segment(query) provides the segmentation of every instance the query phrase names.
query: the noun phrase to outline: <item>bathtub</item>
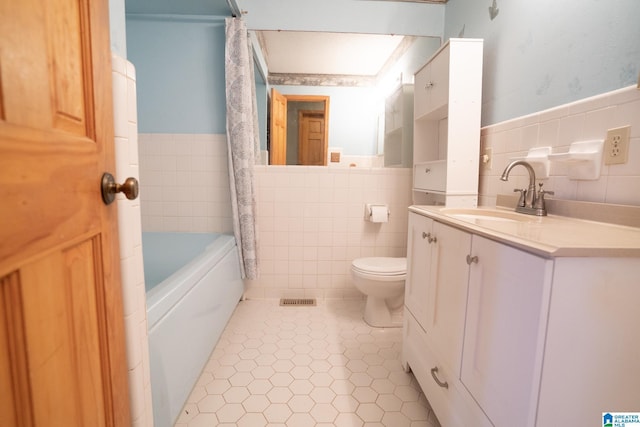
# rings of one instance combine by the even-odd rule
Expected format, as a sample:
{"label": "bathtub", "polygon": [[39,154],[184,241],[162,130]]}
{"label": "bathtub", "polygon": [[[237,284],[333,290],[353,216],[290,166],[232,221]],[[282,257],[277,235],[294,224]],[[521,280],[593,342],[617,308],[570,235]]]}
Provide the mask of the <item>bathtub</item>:
{"label": "bathtub", "polygon": [[238,254],[234,237],[223,234],[191,233],[142,233],[145,278],[149,342],[151,381],[154,422],[155,427],[173,426],[180,412],[241,296],[243,291]]}

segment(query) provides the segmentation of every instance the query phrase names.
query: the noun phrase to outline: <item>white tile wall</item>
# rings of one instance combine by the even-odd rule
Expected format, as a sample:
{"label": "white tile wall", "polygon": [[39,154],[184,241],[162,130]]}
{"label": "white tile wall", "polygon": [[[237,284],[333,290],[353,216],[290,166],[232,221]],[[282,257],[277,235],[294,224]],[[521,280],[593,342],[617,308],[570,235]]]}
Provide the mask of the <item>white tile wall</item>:
{"label": "white tile wall", "polygon": [[[309,296],[337,298],[362,296],[351,284],[348,268],[352,259],[362,256],[406,256],[407,208],[410,204],[411,171],[407,169],[386,169],[368,167],[379,162],[376,157],[348,157],[349,162],[359,165],[353,169],[343,165],[326,168],[297,166],[256,166],[255,177],[257,187],[258,237],[261,279],[248,283],[247,295],[256,298],[274,298],[284,296]],[[142,213],[142,230],[147,231],[208,231],[232,233],[226,139],[224,135],[162,134],[139,134]],[[392,214],[389,224],[372,224],[363,220],[365,203],[388,203]]]}
{"label": "white tile wall", "polygon": [[[363,297],[352,284],[349,274],[350,263],[355,258],[367,256],[406,256],[407,208],[411,203],[411,170],[383,168],[328,168],[308,166],[258,166],[255,171],[258,206],[259,279],[248,283],[247,297],[254,298],[304,297],[341,298]],[[392,214],[388,223],[375,224],[364,220],[364,203],[387,203]]]}
{"label": "white tile wall", "polygon": [[[130,201],[120,194],[115,198],[118,205],[119,234],[125,325],[125,332],[127,343],[127,358],[129,377],[131,416],[134,427],[153,427],[153,419],[150,380],[146,308],[141,237],[141,224],[140,199]],[[112,67],[116,168],[115,178],[117,182],[123,182],[128,177],[139,178],[135,73],[133,65],[117,55],[112,56]]]}
{"label": "white tile wall", "polygon": [[514,168],[507,183],[498,180],[510,158],[524,156],[531,147],[551,146],[554,153],[567,152],[571,142],[593,139],[605,139],[607,129],[631,125],[631,135],[628,164],[603,166],[601,177],[597,180],[571,180],[566,177],[566,166],[556,162],[551,163],[550,177],[543,181],[546,189],[555,191],[554,198],[560,199],[631,205],[640,205],[640,120],[640,91],[634,86],[589,98],[483,128],[481,135],[481,147],[491,147],[493,156],[491,171],[481,166],[480,175],[480,205],[495,205],[496,194],[512,194],[513,189],[527,187],[526,172],[524,168]]}
{"label": "white tile wall", "polygon": [[139,138],[142,211],[142,227],[144,231],[220,232],[228,233],[233,232],[228,173],[227,143],[225,135],[195,134],[140,134]]}
{"label": "white tile wall", "polygon": [[[358,167],[257,166],[256,171],[260,278],[247,284],[247,296],[255,298],[297,297],[306,296],[340,298],[361,296],[350,281],[349,266],[352,259],[363,256],[406,256],[407,207],[411,204],[411,170],[361,167],[370,163],[361,161]],[[480,201],[481,205],[494,205],[497,194],[511,194],[513,188],[526,186],[525,170],[514,169],[508,183],[498,180],[510,158],[524,156],[530,147],[551,146],[554,152],[566,152],[573,141],[605,137],[607,129],[631,124],[630,160],[624,165],[603,167],[601,179],[593,181],[569,181],[561,164],[553,164],[545,187],[556,192],[554,198],[640,205],[640,193],[632,190],[640,187],[640,91],[631,87],[490,126],[482,128],[482,145],[493,149],[492,170],[481,168]],[[143,230],[200,231],[232,232],[228,185],[227,152],[225,135],[173,135],[141,134],[140,139]],[[364,203],[388,203],[393,213],[388,224],[372,224],[363,220]]]}

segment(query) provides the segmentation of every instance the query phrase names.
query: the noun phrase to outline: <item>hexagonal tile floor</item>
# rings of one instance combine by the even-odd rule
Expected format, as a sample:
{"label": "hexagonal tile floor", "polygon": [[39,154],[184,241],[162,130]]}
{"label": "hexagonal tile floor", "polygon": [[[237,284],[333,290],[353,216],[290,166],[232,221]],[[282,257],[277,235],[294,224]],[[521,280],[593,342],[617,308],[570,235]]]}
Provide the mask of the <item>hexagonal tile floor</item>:
{"label": "hexagonal tile floor", "polygon": [[370,328],[362,319],[364,302],[360,300],[335,300],[319,301],[315,307],[281,307],[276,300],[248,300],[239,303],[200,378],[183,409],[175,427],[199,427],[222,426],[253,427],[267,426],[310,427],[336,426],[361,427],[387,426],[394,427],[441,427],[412,374],[403,372],[400,361],[402,330]]}

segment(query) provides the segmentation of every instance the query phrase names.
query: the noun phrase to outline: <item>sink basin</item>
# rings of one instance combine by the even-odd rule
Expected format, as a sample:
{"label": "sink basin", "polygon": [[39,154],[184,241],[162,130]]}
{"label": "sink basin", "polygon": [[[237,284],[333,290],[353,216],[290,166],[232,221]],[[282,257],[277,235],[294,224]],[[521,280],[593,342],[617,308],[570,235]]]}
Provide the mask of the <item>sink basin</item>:
{"label": "sink basin", "polygon": [[485,221],[508,222],[536,222],[537,217],[509,211],[493,209],[489,209],[475,208],[471,209],[457,208],[444,208],[440,212],[454,218],[471,222]]}

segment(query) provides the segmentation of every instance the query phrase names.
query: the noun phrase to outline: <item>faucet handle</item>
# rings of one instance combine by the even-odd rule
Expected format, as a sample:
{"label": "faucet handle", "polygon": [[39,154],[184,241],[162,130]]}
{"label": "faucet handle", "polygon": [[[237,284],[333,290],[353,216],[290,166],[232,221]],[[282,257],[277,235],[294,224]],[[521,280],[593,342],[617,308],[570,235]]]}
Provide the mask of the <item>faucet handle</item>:
{"label": "faucet handle", "polygon": [[520,192],[521,193],[518,201],[517,206],[522,207],[524,207],[526,198],[527,189],[519,189],[517,188],[512,191],[516,192]]}
{"label": "faucet handle", "polygon": [[543,211],[545,216],[546,215],[546,211],[545,200],[544,195],[547,194],[554,195],[554,191],[543,190],[542,187],[543,187],[543,183],[539,183],[538,198],[537,196],[536,202],[534,208]]}
{"label": "faucet handle", "polygon": [[543,183],[539,183],[539,189],[538,194],[540,198],[544,200],[544,194],[548,194],[553,195],[555,194],[554,191],[543,190],[542,187],[543,187]]}

